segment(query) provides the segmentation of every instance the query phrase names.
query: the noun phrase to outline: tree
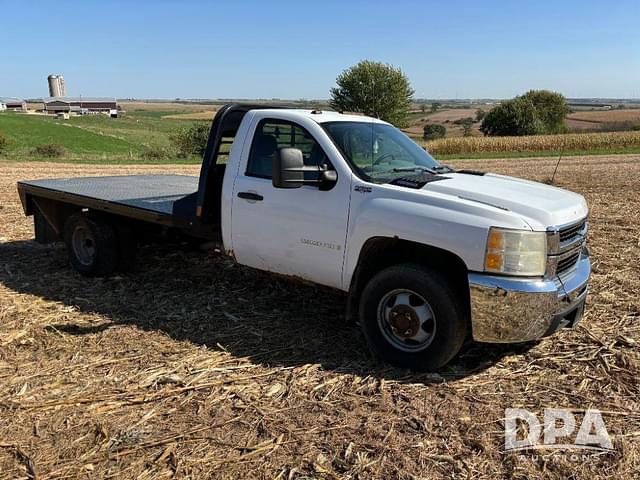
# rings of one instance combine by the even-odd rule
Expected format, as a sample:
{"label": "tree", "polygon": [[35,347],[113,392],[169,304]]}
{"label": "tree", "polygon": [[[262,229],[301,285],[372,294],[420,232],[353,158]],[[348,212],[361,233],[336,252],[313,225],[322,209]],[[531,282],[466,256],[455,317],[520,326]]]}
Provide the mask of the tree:
{"label": "tree", "polygon": [[482,121],[486,115],[487,112],[486,111],[481,109],[477,109],[476,112],[475,117],[475,121],[478,122]]}
{"label": "tree", "polygon": [[537,133],[546,133],[550,134],[557,133],[562,133],[566,131],[564,120],[569,111],[565,97],[559,93],[546,90],[530,90],[520,97],[531,101],[535,108],[537,117],[541,124],[541,130]]}
{"label": "tree", "polygon": [[489,111],[483,120],[480,129],[485,135],[494,136],[511,136],[532,135],[538,133],[538,122],[535,108],[533,104],[530,100],[519,97],[503,102]]}
{"label": "tree", "polygon": [[407,116],[414,91],[404,73],[399,69],[387,64],[367,60],[363,60],[356,65],[342,72],[336,80],[337,87],[331,89],[331,95],[330,106],[336,110],[363,113],[389,122],[399,127],[407,126]]}
{"label": "tree", "polygon": [[61,145],[49,143],[37,146],[31,150],[31,154],[39,157],[58,158],[64,156],[66,152],[65,148]]}
{"label": "tree", "polygon": [[469,118],[462,119],[464,120],[462,124],[463,130],[463,136],[466,137],[472,136],[472,129],[474,122],[472,118],[468,117]]}
{"label": "tree", "polygon": [[431,105],[431,113],[433,113],[437,112],[438,109],[442,107],[442,104],[438,102],[433,102]]}
{"label": "tree", "polygon": [[473,117],[461,117],[463,118],[459,118],[453,121],[454,124],[459,125],[464,125],[469,123],[473,125],[474,121]]}
{"label": "tree", "polygon": [[569,111],[565,98],[561,94],[545,90],[531,90],[523,95],[504,102],[490,110],[484,118],[480,129],[486,135],[502,136],[507,135],[527,135],[561,133],[567,130],[563,121]]}
{"label": "tree", "polygon": [[446,128],[444,125],[436,124],[426,124],[423,130],[423,140],[433,140],[446,137]]}
{"label": "tree", "polygon": [[206,147],[209,135],[210,125],[204,122],[198,122],[187,128],[181,128],[169,135],[169,139],[175,146],[180,156],[184,156],[195,155],[202,156]]}

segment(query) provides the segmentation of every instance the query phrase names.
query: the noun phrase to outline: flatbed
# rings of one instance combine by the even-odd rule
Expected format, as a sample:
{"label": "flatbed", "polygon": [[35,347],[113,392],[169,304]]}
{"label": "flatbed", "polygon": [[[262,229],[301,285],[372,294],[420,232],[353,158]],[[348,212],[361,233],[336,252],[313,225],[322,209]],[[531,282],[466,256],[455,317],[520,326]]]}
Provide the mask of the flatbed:
{"label": "flatbed", "polygon": [[18,182],[19,189],[27,195],[61,201],[71,204],[112,213],[125,214],[129,217],[169,225],[180,225],[190,222],[195,215],[195,195],[198,189],[198,177],[182,175],[134,175],[128,176],[87,177],[75,178],[29,180]]}

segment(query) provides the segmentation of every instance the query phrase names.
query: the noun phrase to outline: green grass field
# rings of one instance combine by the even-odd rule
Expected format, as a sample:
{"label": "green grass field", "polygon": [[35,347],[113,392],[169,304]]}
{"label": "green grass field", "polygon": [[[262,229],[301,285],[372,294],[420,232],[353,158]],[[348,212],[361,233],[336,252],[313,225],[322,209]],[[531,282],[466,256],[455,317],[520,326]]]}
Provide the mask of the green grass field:
{"label": "green grass field", "polygon": [[83,128],[75,123],[58,121],[54,119],[40,116],[30,116],[10,113],[0,116],[0,128],[9,139],[8,152],[24,152],[28,151],[36,146],[51,143],[63,145],[70,151],[77,154],[92,153],[126,153],[132,150],[137,150],[138,146],[124,138],[112,136],[111,132],[105,133]]}
{"label": "green grass field", "polygon": [[[4,133],[9,142],[5,151],[0,154],[0,159],[20,161],[30,160],[39,161],[54,161],[80,163],[199,163],[199,158],[180,159],[173,155],[166,159],[145,159],[144,152],[150,148],[159,148],[172,152],[172,146],[169,139],[170,133],[182,127],[188,126],[191,122],[182,120],[162,119],[164,115],[177,113],[173,111],[158,111],[134,110],[114,120],[104,115],[73,117],[66,121],[39,115],[29,115],[7,112],[0,114],[0,132]],[[66,151],[64,156],[57,158],[37,157],[33,152],[34,147],[47,144],[55,144],[63,146]]]}

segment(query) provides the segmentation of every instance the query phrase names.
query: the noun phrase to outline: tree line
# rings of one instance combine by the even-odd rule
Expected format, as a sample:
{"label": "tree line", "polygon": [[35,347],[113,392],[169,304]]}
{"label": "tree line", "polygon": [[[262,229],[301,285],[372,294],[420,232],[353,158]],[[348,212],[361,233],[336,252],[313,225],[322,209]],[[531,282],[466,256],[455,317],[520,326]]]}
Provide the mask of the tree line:
{"label": "tree line", "polygon": [[[399,127],[406,127],[414,92],[408,78],[400,69],[388,64],[368,60],[364,60],[342,72],[336,79],[336,87],[331,89],[330,106],[338,111],[356,112],[382,119]],[[513,136],[562,133],[566,131],[564,119],[569,110],[564,96],[559,93],[546,90],[531,90],[522,95],[502,102],[494,107],[484,115],[476,115],[476,121],[482,120],[480,129],[486,136]],[[425,128],[425,136],[443,136],[446,131],[444,126],[429,125],[429,133]],[[468,135],[474,119],[470,117],[462,126]],[[439,107],[433,104],[432,113]]]}

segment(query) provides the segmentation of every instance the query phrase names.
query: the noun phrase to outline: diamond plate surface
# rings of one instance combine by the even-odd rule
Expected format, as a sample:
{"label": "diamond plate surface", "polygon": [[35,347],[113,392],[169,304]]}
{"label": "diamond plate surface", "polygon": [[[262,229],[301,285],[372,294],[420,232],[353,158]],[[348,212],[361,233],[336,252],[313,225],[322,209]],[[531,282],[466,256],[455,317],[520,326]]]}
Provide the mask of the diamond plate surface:
{"label": "diamond plate surface", "polygon": [[174,203],[188,195],[198,191],[198,177],[178,175],[132,175],[130,176],[115,176],[68,178],[33,180],[19,182],[24,184],[92,198],[166,214],[172,214]]}

